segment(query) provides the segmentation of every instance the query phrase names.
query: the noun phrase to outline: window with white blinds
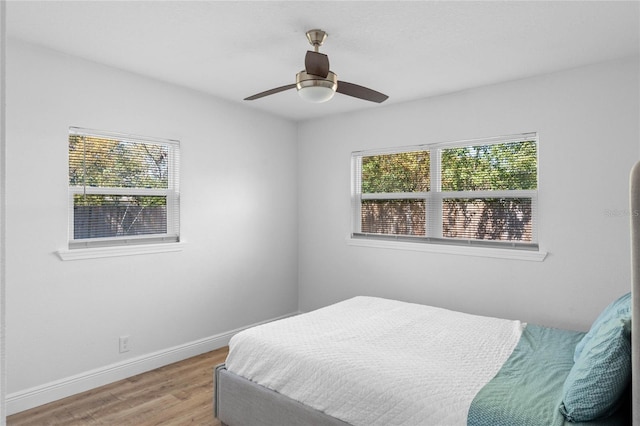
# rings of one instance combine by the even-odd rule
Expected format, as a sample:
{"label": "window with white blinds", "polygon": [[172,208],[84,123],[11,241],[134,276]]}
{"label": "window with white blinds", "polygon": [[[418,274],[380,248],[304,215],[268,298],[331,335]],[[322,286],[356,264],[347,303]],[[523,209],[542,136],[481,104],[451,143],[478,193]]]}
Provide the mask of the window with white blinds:
{"label": "window with white blinds", "polygon": [[69,131],[69,249],[80,248],[173,242],[179,242],[179,141],[128,135],[71,127]]}
{"label": "window with white blinds", "polygon": [[463,245],[474,245],[537,250],[538,146],[537,133],[525,134],[475,140],[352,153],[352,237]]}

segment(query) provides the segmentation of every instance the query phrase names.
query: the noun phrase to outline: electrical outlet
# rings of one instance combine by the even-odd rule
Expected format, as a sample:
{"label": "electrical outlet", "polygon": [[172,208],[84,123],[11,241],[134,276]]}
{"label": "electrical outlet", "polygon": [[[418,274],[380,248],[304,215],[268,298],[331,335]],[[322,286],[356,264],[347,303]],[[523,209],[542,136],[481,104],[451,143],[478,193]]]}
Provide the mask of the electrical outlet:
{"label": "electrical outlet", "polygon": [[129,337],[128,335],[124,336],[119,337],[119,352],[122,353],[127,352],[130,350],[130,346]]}

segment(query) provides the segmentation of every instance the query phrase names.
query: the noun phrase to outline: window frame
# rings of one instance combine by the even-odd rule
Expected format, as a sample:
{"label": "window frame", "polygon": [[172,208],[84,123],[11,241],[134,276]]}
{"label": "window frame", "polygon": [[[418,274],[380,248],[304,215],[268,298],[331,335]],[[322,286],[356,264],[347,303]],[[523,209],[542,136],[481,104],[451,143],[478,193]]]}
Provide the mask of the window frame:
{"label": "window frame", "polygon": [[[88,250],[110,256],[130,253],[137,254],[143,252],[174,251],[176,248],[165,248],[159,247],[169,243],[180,243],[180,206],[179,173],[180,144],[179,140],[157,138],[106,131],[76,127],[69,127],[68,138],[73,135],[86,136],[137,143],[143,143],[166,146],[168,150],[168,179],[167,188],[115,187],[103,187],[76,185],[68,184],[68,252],[77,252],[77,256],[59,252],[60,257],[76,257],[80,258],[103,257],[99,255],[95,256],[85,251]],[[75,233],[74,196],[81,194],[96,195],[147,196],[161,196],[166,197],[166,233],[77,239],[74,238]],[[129,246],[136,246],[132,249],[122,249]]]}
{"label": "window frame", "polygon": [[[538,237],[539,144],[538,134],[534,132],[513,135],[439,143],[415,145],[372,150],[354,151],[351,155],[352,172],[351,177],[351,232],[348,240],[351,245],[398,248],[426,251],[449,252],[456,254],[469,254],[482,256],[516,258],[543,260],[547,253],[540,251]],[[536,142],[536,189],[530,190],[442,191],[441,173],[442,171],[441,150],[450,148],[496,144],[532,140]],[[442,210],[443,200],[453,198],[531,198],[532,217],[531,222],[532,242],[528,242],[470,239],[443,237],[443,221]],[[429,191],[423,192],[371,193],[362,194],[362,158],[368,156],[405,153],[403,152],[429,151],[430,178]],[[416,199],[425,200],[425,236],[362,233],[361,208],[363,200],[393,200],[395,199]]]}

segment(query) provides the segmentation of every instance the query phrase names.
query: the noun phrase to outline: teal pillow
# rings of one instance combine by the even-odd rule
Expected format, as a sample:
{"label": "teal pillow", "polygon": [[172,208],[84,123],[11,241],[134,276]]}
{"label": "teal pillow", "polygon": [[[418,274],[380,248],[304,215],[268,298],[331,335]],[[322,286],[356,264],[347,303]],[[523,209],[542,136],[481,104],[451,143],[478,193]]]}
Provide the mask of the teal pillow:
{"label": "teal pillow", "polygon": [[578,359],[570,371],[563,386],[563,398],[560,410],[566,419],[571,422],[585,422],[608,416],[614,412],[630,381],[631,375],[631,357],[630,322],[619,318],[602,323],[597,330],[585,344]]}
{"label": "teal pillow", "polygon": [[609,321],[617,321],[620,319],[626,322],[631,322],[631,292],[623,295],[614,301],[605,308],[596,319],[592,325],[589,331],[577,345],[574,352],[574,362],[577,362],[578,359],[585,346],[593,337],[597,332],[601,325]]}

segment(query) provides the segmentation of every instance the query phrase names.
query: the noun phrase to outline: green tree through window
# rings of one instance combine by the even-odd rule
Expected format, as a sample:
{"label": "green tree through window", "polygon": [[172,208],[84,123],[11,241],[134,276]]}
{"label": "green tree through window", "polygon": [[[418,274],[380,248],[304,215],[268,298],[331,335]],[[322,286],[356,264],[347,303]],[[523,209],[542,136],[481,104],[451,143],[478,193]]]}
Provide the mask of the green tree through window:
{"label": "green tree through window", "polygon": [[73,130],[69,136],[69,187],[72,195],[73,211],[73,226],[72,241],[100,240],[126,237],[159,236],[163,238],[169,234],[177,234],[177,226],[170,218],[177,218],[177,186],[171,176],[178,163],[172,158],[177,152],[177,144],[142,140],[108,134],[103,135]]}
{"label": "green tree through window", "polygon": [[[534,228],[538,181],[537,137],[493,141],[484,143],[450,144],[434,148],[368,155],[359,153],[354,155],[359,163],[359,174],[355,179],[361,183],[356,192],[359,212],[357,233],[468,240],[484,240],[537,243]],[[432,165],[432,158],[440,160]]]}

